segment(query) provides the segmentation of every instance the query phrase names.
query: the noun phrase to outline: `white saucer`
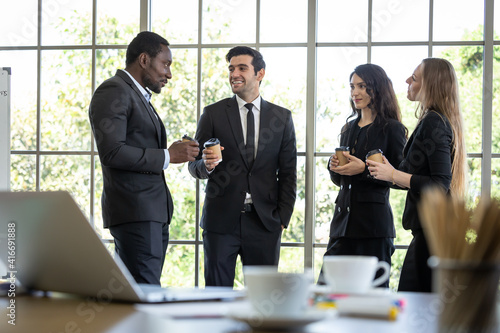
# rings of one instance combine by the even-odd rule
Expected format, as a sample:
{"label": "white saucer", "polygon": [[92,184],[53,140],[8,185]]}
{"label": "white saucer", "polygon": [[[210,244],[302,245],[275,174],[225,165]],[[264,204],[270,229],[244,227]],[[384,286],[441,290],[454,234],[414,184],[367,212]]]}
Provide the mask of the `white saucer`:
{"label": "white saucer", "polygon": [[337,310],[321,310],[311,309],[300,315],[293,316],[271,317],[266,317],[259,313],[252,311],[243,311],[241,310],[228,312],[228,317],[245,323],[255,330],[270,330],[291,331],[312,323],[318,321],[328,318],[332,318],[337,315]]}

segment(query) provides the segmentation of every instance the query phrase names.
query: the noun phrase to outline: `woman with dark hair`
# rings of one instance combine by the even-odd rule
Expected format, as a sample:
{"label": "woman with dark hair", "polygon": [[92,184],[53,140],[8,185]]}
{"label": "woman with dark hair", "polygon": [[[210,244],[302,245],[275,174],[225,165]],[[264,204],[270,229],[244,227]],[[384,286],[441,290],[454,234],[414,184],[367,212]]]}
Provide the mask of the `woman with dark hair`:
{"label": "woman with dark hair", "polygon": [[[342,154],[347,158],[348,163],[340,167],[339,160],[334,153],[330,158],[328,164],[331,179],[340,189],[337,197],[334,215],[331,222],[329,243],[325,256],[336,255],[356,255],[375,256],[381,261],[391,264],[391,257],[395,248],[393,242],[395,235],[392,210],[389,203],[389,192],[390,182],[376,180],[370,177],[365,160],[367,153],[374,150],[380,149],[389,161],[394,164],[399,164],[402,159],[402,152],[406,142],[407,130],[401,122],[401,114],[391,81],[381,67],[373,64],[365,64],[357,67],[350,76],[351,100],[352,113],[341,131],[340,144],[350,148]],[[388,288],[388,281],[383,285]]]}
{"label": "woman with dark hair", "polygon": [[[408,291],[431,292],[431,271],[427,264],[430,254],[417,209],[423,189],[432,186],[437,186],[454,197],[464,198],[466,190],[466,164],[465,145],[463,133],[463,122],[461,114],[457,79],[455,71],[451,63],[444,59],[436,58],[427,58],[419,65],[407,80],[408,86],[408,100],[420,102],[416,114],[418,118],[418,123],[404,150],[404,159],[401,164],[395,164],[389,161],[383,164],[369,161],[369,169],[372,176],[378,180],[390,181],[402,188],[408,189],[405,207],[402,219],[403,227],[407,230],[411,230],[413,237],[408,249],[401,272],[398,291]],[[397,170],[392,165],[399,166]]]}

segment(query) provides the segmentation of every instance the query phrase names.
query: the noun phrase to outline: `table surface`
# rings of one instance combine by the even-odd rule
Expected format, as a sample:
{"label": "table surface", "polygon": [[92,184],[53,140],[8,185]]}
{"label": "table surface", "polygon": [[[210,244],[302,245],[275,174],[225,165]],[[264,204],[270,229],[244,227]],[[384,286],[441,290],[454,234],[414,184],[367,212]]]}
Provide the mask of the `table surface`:
{"label": "table surface", "polygon": [[[215,318],[196,318],[195,314],[204,308],[213,310],[216,306],[230,308],[240,305],[245,301],[231,302],[204,302],[139,305],[120,303],[98,303],[89,299],[72,297],[64,295],[54,295],[50,297],[19,296],[15,298],[16,325],[9,324],[8,309],[10,298],[0,298],[0,332],[75,333],[158,333],[171,332],[194,333],[207,332],[214,333],[221,332],[228,333],[253,332],[247,324],[222,316],[215,316]],[[341,316],[325,319],[298,329],[299,332],[333,332],[338,333],[357,332],[368,333],[372,332],[397,333],[423,332],[428,333],[437,332],[437,317],[443,305],[438,295],[419,293],[401,293],[397,294],[406,301],[404,311],[399,314],[397,320],[391,321],[382,319]],[[171,316],[179,311],[185,312],[187,317]]]}

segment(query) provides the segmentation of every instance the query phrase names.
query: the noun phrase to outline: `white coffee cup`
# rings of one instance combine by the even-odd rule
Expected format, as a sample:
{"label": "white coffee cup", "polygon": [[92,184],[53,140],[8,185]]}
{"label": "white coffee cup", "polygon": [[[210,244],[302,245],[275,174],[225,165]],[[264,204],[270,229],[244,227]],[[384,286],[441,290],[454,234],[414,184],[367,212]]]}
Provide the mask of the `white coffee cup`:
{"label": "white coffee cup", "polygon": [[[366,293],[371,289],[387,281],[390,275],[390,265],[384,261],[378,261],[378,258],[373,256],[347,256],[335,255],[333,256],[324,256],[323,265],[323,271],[325,279],[333,292],[346,293]],[[384,271],[381,276],[374,280],[376,273],[380,268]]]}
{"label": "white coffee cup", "polygon": [[267,318],[293,317],[302,314],[306,310],[310,286],[312,285],[313,279],[312,273],[310,269],[306,269],[305,273],[281,273],[277,271],[277,267],[271,266],[244,266],[243,269],[245,284],[247,288],[247,294],[254,311],[261,319]]}

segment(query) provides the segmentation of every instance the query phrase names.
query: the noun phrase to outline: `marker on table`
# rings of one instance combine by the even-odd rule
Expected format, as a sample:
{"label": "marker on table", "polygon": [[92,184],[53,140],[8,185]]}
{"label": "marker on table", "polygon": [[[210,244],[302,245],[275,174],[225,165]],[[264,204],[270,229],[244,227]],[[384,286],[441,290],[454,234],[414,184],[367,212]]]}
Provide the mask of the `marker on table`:
{"label": "marker on table", "polygon": [[381,318],[391,320],[396,320],[398,315],[402,310],[404,306],[404,300],[396,298],[392,296],[370,296],[336,295],[330,294],[328,297],[316,298],[316,307],[320,309],[329,309],[334,308],[338,310],[339,314],[367,317]]}

